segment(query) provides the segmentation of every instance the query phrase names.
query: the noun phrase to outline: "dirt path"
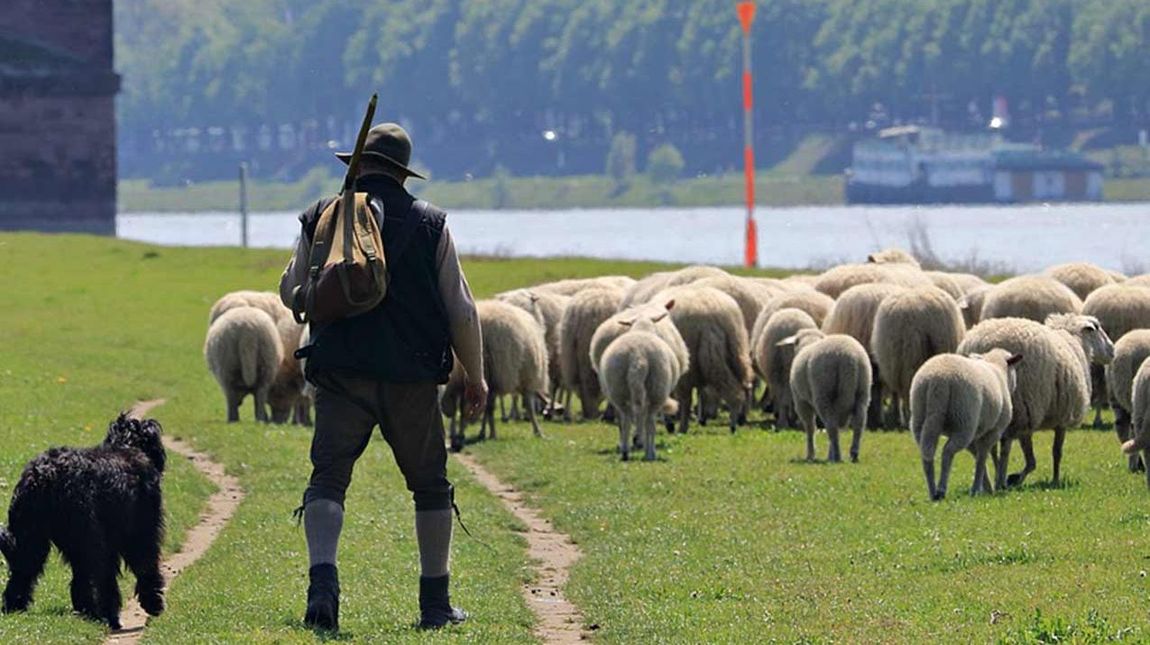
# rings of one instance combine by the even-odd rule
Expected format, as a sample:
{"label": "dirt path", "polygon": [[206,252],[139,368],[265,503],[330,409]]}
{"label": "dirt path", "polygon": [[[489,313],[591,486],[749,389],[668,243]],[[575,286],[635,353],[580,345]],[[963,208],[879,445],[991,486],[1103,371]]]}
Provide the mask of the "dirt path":
{"label": "dirt path", "polygon": [[458,452],[454,457],[471,472],[478,482],[499,498],[506,508],[527,525],[528,555],[533,560],[537,578],[536,583],[523,586],[522,593],[528,605],[538,618],[535,635],[545,643],[580,643],[589,638],[581,611],[565,598],[563,591],[569,576],[569,569],[583,554],[568,536],[555,530],[550,522],[542,517],[540,512],[525,503],[523,493],[502,482],[470,456]]}
{"label": "dirt path", "polygon": [[[189,566],[203,556],[233,515],[244,496],[244,492],[236,478],[226,474],[224,467],[181,440],[166,436],[162,439],[167,450],[189,459],[195,468],[218,487],[217,492],[211,496],[196,525],[187,532],[181,550],[167,558],[161,566],[167,584]],[[133,644],[139,642],[148,617],[133,597],[127,601],[121,615],[122,629],[109,635],[104,644]],[[135,417],[142,417],[152,409],[163,404],[163,400],[137,403],[129,413]]]}

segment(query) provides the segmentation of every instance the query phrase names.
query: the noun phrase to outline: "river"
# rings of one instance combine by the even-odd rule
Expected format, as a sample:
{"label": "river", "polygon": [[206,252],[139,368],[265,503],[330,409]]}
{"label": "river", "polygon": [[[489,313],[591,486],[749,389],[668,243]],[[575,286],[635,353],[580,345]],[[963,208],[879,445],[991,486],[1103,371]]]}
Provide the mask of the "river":
{"label": "river", "polygon": [[[764,267],[818,268],[849,260],[861,260],[868,252],[891,245],[911,249],[911,236],[928,243],[937,257],[949,263],[1015,272],[1035,271],[1055,263],[1084,260],[1133,274],[1150,271],[1150,204],[1067,204],[1018,206],[828,207],[762,208],[756,211],[760,262]],[[701,208],[593,209],[541,211],[497,211],[463,210],[450,212],[448,220],[458,248],[463,254],[507,256],[576,256],[734,265],[742,263],[744,209],[737,207]],[[131,213],[117,217],[118,237],[166,245],[227,246],[240,244],[239,216],[226,213],[169,214]],[[249,242],[254,247],[285,248],[293,246],[299,231],[295,212],[253,213],[249,223]]]}

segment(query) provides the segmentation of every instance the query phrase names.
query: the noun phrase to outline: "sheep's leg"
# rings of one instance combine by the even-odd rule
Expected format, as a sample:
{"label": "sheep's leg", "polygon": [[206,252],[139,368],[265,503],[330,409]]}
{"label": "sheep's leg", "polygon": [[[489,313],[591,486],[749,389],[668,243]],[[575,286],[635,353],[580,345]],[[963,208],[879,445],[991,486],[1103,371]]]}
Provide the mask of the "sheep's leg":
{"label": "sheep's leg", "polygon": [[1095,416],[1092,424],[1094,429],[1104,429],[1104,423],[1102,417],[1102,413],[1103,405],[1099,404],[1094,406]]}
{"label": "sheep's leg", "polygon": [[224,397],[228,399],[228,423],[236,423],[239,419],[239,405],[244,403],[244,394],[237,392],[227,391],[229,392],[224,392]]}
{"label": "sheep's leg", "polygon": [[1025,460],[1024,469],[1020,472],[1009,475],[1007,479],[1007,484],[1012,487],[1020,486],[1025,480],[1028,475],[1036,469],[1036,459],[1034,454],[1032,438],[1031,434],[1024,434],[1017,437],[1021,449]]}
{"label": "sheep's leg", "polygon": [[1060,484],[1060,469],[1066,432],[1065,428],[1060,427],[1056,427],[1054,441],[1052,447],[1053,475],[1052,484],[1056,485]]}
{"label": "sheep's leg", "polygon": [[[1150,463],[1150,448],[1142,450],[1141,454],[1143,463]],[[1145,471],[1147,483],[1148,487],[1150,487],[1150,468],[1146,468]]]}
{"label": "sheep's leg", "polygon": [[[1120,443],[1123,443],[1131,438],[1131,418],[1129,413],[1123,408],[1115,403],[1111,406],[1114,411],[1115,419],[1114,427]],[[1137,453],[1128,456],[1128,470],[1131,472],[1138,472],[1144,469],[1144,465],[1142,457]]]}
{"label": "sheep's leg", "polygon": [[996,489],[1000,491],[1006,490],[1009,484],[1009,479],[1007,472],[1009,465],[1009,455],[1010,457],[1012,439],[1004,436],[1000,440],[999,446],[1000,450],[996,471]]}
{"label": "sheep's leg", "polygon": [[936,491],[935,472],[933,459],[924,459],[922,461],[923,471],[928,487],[928,492],[929,498],[933,501],[940,499],[937,495]]}
{"label": "sheep's leg", "polygon": [[796,410],[806,434],[806,442],[807,446],[806,457],[806,461],[812,463],[816,460],[815,455],[814,435],[815,431],[815,409],[807,403],[803,402],[798,405]]}
{"label": "sheep's leg", "polygon": [[543,436],[540,429],[536,415],[535,407],[535,402],[538,395],[533,393],[523,395],[524,409],[526,410],[527,416],[532,428],[534,436],[539,437]]}
{"label": "sheep's leg", "polygon": [[618,422],[619,432],[619,450],[622,461],[628,461],[629,459],[631,438],[629,430],[628,416],[620,414]]}
{"label": "sheep's leg", "polygon": [[938,486],[937,486],[935,499],[940,500],[944,499],[948,488],[948,481],[954,455],[961,449],[954,437],[950,437],[943,447]]}
{"label": "sheep's leg", "polygon": [[679,426],[678,431],[682,434],[686,434],[689,426],[690,411],[692,399],[692,392],[689,387],[683,391],[683,396],[681,396],[679,401],[680,405],[679,414]]}
{"label": "sheep's leg", "polygon": [[573,388],[566,388],[564,392],[564,404],[563,419],[565,423],[571,423],[573,420],[571,409],[572,409],[572,398],[573,394],[572,392]]}
{"label": "sheep's leg", "polygon": [[656,458],[655,437],[656,427],[656,420],[654,415],[646,415],[644,420],[643,437],[645,454],[644,459],[647,461],[654,461]]}
{"label": "sheep's leg", "polygon": [[828,456],[827,461],[833,463],[837,463],[841,462],[841,456],[839,438],[839,428],[833,424],[827,424],[828,445]]}
{"label": "sheep's leg", "polygon": [[509,417],[506,411],[505,404],[503,397],[499,397],[499,402],[500,414],[503,422],[505,423],[509,421]]}
{"label": "sheep's leg", "polygon": [[877,375],[877,369],[872,367],[873,382],[871,388],[871,395],[867,417],[868,428],[872,430],[878,430],[882,425],[883,420],[882,407],[882,388]]}
{"label": "sheep's leg", "polygon": [[269,418],[267,408],[268,388],[262,388],[255,391],[254,396],[255,414],[257,422],[269,422]]}
{"label": "sheep's leg", "polygon": [[856,464],[859,460],[861,445],[861,440],[866,424],[866,408],[860,408],[854,416],[852,422],[853,428],[853,432],[850,451],[851,462]]}
{"label": "sheep's leg", "polygon": [[987,469],[987,459],[989,451],[989,446],[984,443],[977,445],[975,452],[976,461],[973,485],[971,489],[971,495],[974,496],[980,493],[989,493]]}

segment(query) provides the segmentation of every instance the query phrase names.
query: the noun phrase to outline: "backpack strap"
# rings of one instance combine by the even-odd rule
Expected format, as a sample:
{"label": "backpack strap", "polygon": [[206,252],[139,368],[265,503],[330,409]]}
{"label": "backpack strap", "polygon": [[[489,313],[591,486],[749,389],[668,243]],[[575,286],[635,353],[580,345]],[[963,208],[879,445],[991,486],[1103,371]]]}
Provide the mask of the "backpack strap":
{"label": "backpack strap", "polygon": [[[336,218],[334,213],[325,218],[324,214],[333,208],[341,208],[340,199],[328,200],[321,208],[318,203],[316,219],[309,249],[307,278],[304,285],[297,286],[293,295],[292,311],[294,317],[298,324],[304,324],[308,322],[304,315],[314,303],[314,289],[304,289],[306,285],[315,283],[330,254],[330,248],[334,233],[333,223]],[[304,221],[304,233],[306,234],[307,222]]]}
{"label": "backpack strap", "polygon": [[430,205],[425,200],[416,200],[406,214],[401,227],[397,233],[392,249],[393,257],[392,261],[397,261],[408,247],[425,216]]}

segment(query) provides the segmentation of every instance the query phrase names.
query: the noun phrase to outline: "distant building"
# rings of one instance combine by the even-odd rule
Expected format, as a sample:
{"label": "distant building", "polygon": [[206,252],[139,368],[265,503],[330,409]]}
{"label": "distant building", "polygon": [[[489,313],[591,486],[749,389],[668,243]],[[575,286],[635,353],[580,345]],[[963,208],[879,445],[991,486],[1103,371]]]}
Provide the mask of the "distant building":
{"label": "distant building", "polygon": [[878,138],[857,142],[853,149],[846,190],[848,203],[1017,203],[1035,201],[1100,201],[1103,189],[1102,165],[1072,151],[1045,150],[1033,145],[1005,143],[998,135],[949,133],[933,128],[907,126],[881,130]]}
{"label": "distant building", "polygon": [[112,0],[4,0],[0,5],[0,208],[0,228],[114,234],[116,207],[116,128],[114,99],[121,81],[113,69],[113,29]]}

